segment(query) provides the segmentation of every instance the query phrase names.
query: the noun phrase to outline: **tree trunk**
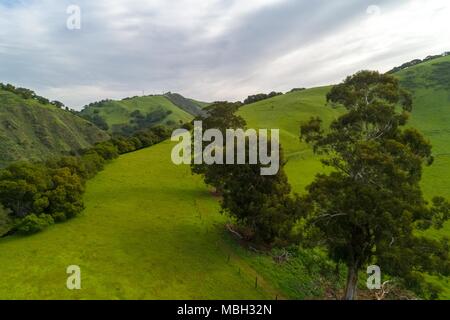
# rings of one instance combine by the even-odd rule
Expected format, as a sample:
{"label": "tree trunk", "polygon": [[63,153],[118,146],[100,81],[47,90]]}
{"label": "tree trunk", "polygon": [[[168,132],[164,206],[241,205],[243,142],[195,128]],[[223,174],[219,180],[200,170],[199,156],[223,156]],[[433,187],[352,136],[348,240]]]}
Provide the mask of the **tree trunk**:
{"label": "tree trunk", "polygon": [[344,299],[347,300],[355,300],[356,298],[356,294],[358,278],[358,269],[355,264],[351,266],[349,266],[348,271],[347,282]]}

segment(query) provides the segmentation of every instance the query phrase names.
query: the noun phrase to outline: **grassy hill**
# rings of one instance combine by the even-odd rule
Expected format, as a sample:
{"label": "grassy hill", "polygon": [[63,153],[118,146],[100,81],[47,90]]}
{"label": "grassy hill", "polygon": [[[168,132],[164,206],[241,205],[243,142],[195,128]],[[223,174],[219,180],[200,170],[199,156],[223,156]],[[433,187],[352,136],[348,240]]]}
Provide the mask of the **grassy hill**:
{"label": "grassy hill", "polygon": [[110,132],[119,132],[121,127],[136,125],[133,122],[134,115],[137,111],[144,117],[149,116],[153,118],[146,122],[148,126],[165,125],[172,126],[191,121],[196,116],[201,114],[204,104],[191,99],[187,99],[178,94],[172,93],[168,93],[164,95],[156,95],[127,98],[119,101],[113,100],[107,100],[91,104],[87,106],[81,111],[81,115],[88,118],[99,117],[107,123]]}
{"label": "grassy hill", "polygon": [[[274,263],[271,257],[252,253],[237,246],[224,231],[225,217],[219,214],[217,202],[199,178],[191,175],[187,166],[174,166],[169,158],[173,143],[165,142],[157,146],[122,156],[109,165],[93,180],[88,183],[85,199],[87,208],[81,216],[67,223],[52,227],[42,233],[27,238],[16,236],[0,240],[0,263],[1,267],[0,298],[92,299],[256,299],[325,297],[323,284],[318,281],[327,277],[327,272],[316,268],[327,259],[310,253],[281,266]],[[313,155],[309,147],[299,141],[299,124],[313,116],[319,116],[328,123],[342,112],[325,106],[325,96],[330,87],[325,87],[290,93],[243,107],[240,112],[252,128],[280,128],[282,142],[288,161],[286,169],[295,191],[303,192],[305,186],[311,182],[317,172],[324,170],[318,158]],[[450,90],[444,74],[432,70],[444,68],[449,58],[443,58],[412,67],[397,74],[414,93],[415,107],[411,124],[422,130],[430,139],[435,147],[436,163],[425,171],[423,187],[428,196],[439,195],[450,197],[448,181],[450,177],[448,156],[450,152],[448,110],[450,106]],[[82,290],[73,292],[65,289],[66,267],[73,264],[80,265],[82,272]],[[440,298],[450,299],[450,284],[447,278],[430,278],[446,290]],[[429,235],[437,237],[450,233],[448,224],[444,230]],[[428,82],[429,76],[440,81]],[[255,277],[260,285],[255,289]]]}
{"label": "grassy hill", "polygon": [[[395,74],[401,81],[403,86],[413,93],[414,105],[410,125],[420,129],[432,143],[435,160],[434,165],[425,168],[422,186],[425,194],[429,198],[436,196],[443,196],[450,199],[450,136],[450,55],[420,64]],[[243,107],[239,112],[247,121],[249,127],[260,128],[280,128],[280,139],[288,160],[286,170],[291,184],[296,192],[302,193],[305,186],[311,182],[315,174],[326,169],[321,164],[319,158],[313,155],[311,149],[299,140],[299,130],[300,122],[307,120],[313,116],[320,116],[326,125],[335,117],[339,115],[340,110],[333,109],[325,106],[326,101],[325,97],[330,87],[325,87],[290,93]],[[437,238],[450,235],[450,223],[441,230],[428,232],[428,236]],[[443,298],[450,299],[450,279],[434,279],[439,284],[446,289]]]}
{"label": "grassy hill", "polygon": [[396,74],[401,80],[403,86],[413,93],[414,101],[414,109],[411,121],[411,125],[420,129],[432,142],[434,155],[436,160],[432,167],[427,169],[424,179],[424,187],[426,194],[431,195],[438,193],[443,196],[450,198],[450,184],[448,183],[450,176],[450,56],[448,56],[426,62],[400,72]]}
{"label": "grassy hill", "polygon": [[69,112],[50,104],[44,104],[32,99],[26,99],[12,92],[0,89],[0,167],[13,161],[22,160],[42,160],[54,155],[58,155],[71,151],[89,147],[94,143],[108,139],[108,135],[89,122]]}
{"label": "grassy hill", "polygon": [[311,183],[316,173],[324,169],[318,158],[315,157],[310,147],[305,144],[300,142],[300,124],[314,116],[320,116],[324,121],[325,125],[329,124],[332,120],[339,116],[340,110],[331,108],[326,106],[326,95],[331,87],[322,87],[307,90],[294,92],[279,96],[242,107],[239,114],[245,118],[249,127],[254,128],[280,129],[280,137],[285,156],[288,162],[285,168],[289,178],[289,181],[296,192],[301,193],[308,184]]}

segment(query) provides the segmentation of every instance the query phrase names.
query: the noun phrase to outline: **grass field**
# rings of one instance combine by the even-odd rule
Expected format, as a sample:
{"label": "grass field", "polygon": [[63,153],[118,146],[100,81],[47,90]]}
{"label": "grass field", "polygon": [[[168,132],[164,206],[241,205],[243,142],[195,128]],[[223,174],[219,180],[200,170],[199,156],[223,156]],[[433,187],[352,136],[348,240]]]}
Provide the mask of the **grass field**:
{"label": "grass field", "polygon": [[[226,218],[218,213],[218,204],[198,178],[191,176],[189,167],[172,165],[170,158],[171,144],[167,142],[152,148],[126,155],[115,161],[89,183],[85,199],[87,208],[81,216],[67,223],[55,226],[39,234],[29,237],[16,237],[0,240],[0,299],[232,299],[273,299],[278,295],[281,299],[282,293],[274,289],[259,275],[258,289],[255,289],[256,272],[241,258],[223,236],[222,228]],[[70,265],[80,265],[82,275],[82,291],[69,291],[66,287],[66,268]]]}

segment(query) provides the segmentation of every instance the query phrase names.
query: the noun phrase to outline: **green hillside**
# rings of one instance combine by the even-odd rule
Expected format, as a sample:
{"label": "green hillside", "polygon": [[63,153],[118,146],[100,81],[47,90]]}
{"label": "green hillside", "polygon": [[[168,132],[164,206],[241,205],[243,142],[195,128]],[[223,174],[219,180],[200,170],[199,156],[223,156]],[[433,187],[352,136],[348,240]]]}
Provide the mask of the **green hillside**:
{"label": "green hillside", "polygon": [[340,111],[326,106],[326,94],[331,87],[322,87],[302,91],[298,91],[279,96],[242,107],[239,114],[245,118],[249,127],[254,128],[280,129],[280,137],[285,156],[288,161],[285,169],[288,175],[291,184],[296,192],[301,193],[308,184],[311,183],[316,173],[324,169],[319,160],[314,156],[310,147],[305,144],[300,142],[300,123],[307,121],[312,117],[321,117],[327,125],[334,119],[339,116]]}
{"label": "green hillside", "polygon": [[124,126],[136,126],[136,122],[132,122],[137,119],[135,115],[137,111],[141,118],[146,118],[145,126],[148,127],[159,125],[175,126],[192,120],[196,116],[201,114],[202,110],[203,104],[186,98],[178,94],[168,93],[164,95],[155,95],[139,97],[126,98],[120,101],[112,100],[107,100],[91,104],[87,106],[81,111],[81,115],[89,119],[96,119],[93,117],[99,117],[107,123],[110,132],[120,132]]}
{"label": "green hillside", "polygon": [[[325,297],[323,285],[317,280],[326,278],[327,273],[316,269],[326,259],[305,256],[283,266],[276,265],[270,256],[254,254],[235,245],[224,231],[225,217],[219,214],[218,204],[198,176],[191,176],[188,166],[174,166],[170,159],[172,143],[166,142],[151,148],[125,155],[114,161],[94,179],[89,181],[85,198],[86,209],[81,216],[64,224],[54,226],[39,234],[29,237],[16,236],[0,240],[0,261],[1,267],[0,299],[93,299],[256,299]],[[318,158],[313,155],[309,147],[299,142],[299,124],[313,116],[319,116],[328,123],[340,114],[339,110],[325,106],[325,96],[330,87],[324,87],[290,93],[243,107],[240,112],[246,119],[250,128],[280,128],[282,142],[288,162],[286,170],[295,191],[303,192],[305,186],[311,182],[316,173],[324,170]],[[450,104],[450,90],[444,74],[440,70],[446,67],[449,57],[421,64],[398,73],[404,84],[414,92],[415,107],[411,124],[422,130],[433,141],[436,163],[426,170],[423,185],[427,196],[442,195],[450,198],[450,192],[447,181],[450,176],[449,161],[450,150],[449,141],[450,122],[446,121]],[[65,288],[67,265],[80,265],[82,272],[82,290],[73,292]],[[450,284],[448,279],[432,278],[434,282],[445,289],[441,298],[450,299]],[[444,229],[429,235],[437,237],[450,233],[450,225]],[[129,99],[138,103],[148,104],[147,97]],[[260,285],[255,289],[255,277]],[[427,80],[431,75],[436,82]]]}
{"label": "green hillside", "polygon": [[34,99],[26,99],[12,92],[0,89],[0,167],[13,161],[22,160],[43,160],[51,156],[90,147],[94,143],[108,139],[108,135],[89,122],[69,112],[50,104],[43,104]]}
{"label": "green hillside", "polygon": [[[443,196],[450,199],[450,140],[450,55],[420,64],[402,71],[396,74],[401,80],[403,86],[413,93],[414,107],[410,124],[419,129],[429,138],[433,146],[435,161],[433,165],[425,168],[422,186],[426,196],[430,198],[434,196]],[[302,193],[305,186],[311,182],[315,174],[324,170],[319,158],[313,155],[311,149],[299,141],[299,124],[313,116],[321,116],[326,126],[340,111],[325,106],[326,100],[325,96],[330,87],[325,87],[290,93],[243,107],[239,113],[247,120],[249,127],[260,128],[280,128],[281,142],[288,160],[286,171],[295,192]],[[429,236],[437,238],[450,235],[450,223],[441,230],[429,232]],[[450,280],[437,280],[445,289],[444,298],[450,298]]]}
{"label": "green hillside", "polygon": [[433,166],[427,169],[424,179],[424,187],[426,194],[431,195],[437,194],[450,198],[450,186],[449,182],[450,174],[450,56],[446,56],[441,58],[429,61],[407,69],[396,74],[401,80],[403,86],[413,93],[414,101],[414,109],[411,121],[411,125],[420,129],[432,142],[435,159]]}

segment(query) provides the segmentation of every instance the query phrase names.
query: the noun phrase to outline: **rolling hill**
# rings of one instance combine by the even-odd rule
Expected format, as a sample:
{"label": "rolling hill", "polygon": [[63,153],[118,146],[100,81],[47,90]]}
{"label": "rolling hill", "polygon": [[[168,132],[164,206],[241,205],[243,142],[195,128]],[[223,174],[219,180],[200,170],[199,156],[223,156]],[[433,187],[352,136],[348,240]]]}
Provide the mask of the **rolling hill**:
{"label": "rolling hill", "polygon": [[418,128],[429,138],[432,143],[435,162],[432,166],[426,169],[423,186],[426,194],[431,196],[437,193],[450,199],[450,184],[448,183],[450,176],[450,56],[444,57],[425,62],[416,66],[403,70],[396,74],[401,80],[402,85],[413,93],[414,103],[414,109],[411,120],[411,125]]}
{"label": "rolling hill", "polygon": [[[326,281],[327,272],[317,267],[328,262],[320,253],[308,253],[283,265],[276,264],[270,256],[258,254],[239,247],[223,229],[226,217],[220,215],[217,201],[199,178],[190,174],[189,167],[173,165],[170,159],[172,142],[165,142],[159,145],[123,156],[109,164],[95,179],[88,182],[85,198],[86,209],[82,215],[69,222],[52,227],[41,233],[30,237],[14,236],[0,240],[0,262],[1,267],[0,298],[11,299],[98,299],[232,299],[315,298],[325,297],[324,286],[319,281]],[[288,161],[286,170],[295,191],[301,193],[317,172],[324,170],[318,158],[314,156],[309,147],[299,141],[299,124],[313,116],[319,116],[328,123],[342,112],[325,106],[325,96],[330,87],[324,87],[294,92],[245,106],[239,111],[252,128],[280,128],[282,144]],[[414,66],[396,74],[413,93],[415,106],[411,124],[422,130],[433,143],[436,160],[434,165],[426,169],[423,185],[426,196],[441,195],[450,198],[448,180],[450,176],[449,156],[450,152],[448,111],[450,107],[450,90],[446,76],[438,70],[445,69],[450,56]],[[67,265],[80,265],[82,272],[82,291],[69,291],[65,287]],[[441,299],[450,299],[450,281],[445,278],[429,278],[444,289]],[[450,233],[450,225],[446,229],[429,234],[435,238]],[[255,288],[255,277],[260,285]],[[428,82],[430,76],[437,81]]]}
{"label": "rolling hill", "polygon": [[27,99],[11,91],[0,89],[0,166],[4,166],[11,162],[21,160],[44,160],[50,156],[57,155],[90,147],[94,143],[109,139],[108,133],[99,129],[91,123],[67,111],[50,104],[46,104],[33,99]]}
{"label": "rolling hill", "polygon": [[107,124],[106,129],[113,133],[124,132],[132,130],[140,125],[144,127],[150,127],[159,125],[174,126],[191,121],[194,117],[203,113],[202,109],[205,105],[205,103],[185,98],[179,94],[169,92],[163,95],[155,95],[127,98],[119,101],[113,100],[106,100],[88,105],[79,113],[84,117],[96,123],[98,119]]}
{"label": "rolling hill", "polygon": [[[435,196],[442,196],[450,199],[450,135],[450,55],[428,61],[411,67],[393,74],[401,80],[402,85],[412,93],[414,104],[410,124],[422,131],[432,144],[435,161],[432,166],[425,168],[422,186],[425,195],[430,199]],[[258,128],[280,128],[280,137],[288,162],[285,169],[295,192],[302,193],[304,189],[313,179],[315,174],[326,169],[322,165],[318,157],[314,156],[310,148],[299,140],[299,126],[301,122],[307,120],[313,116],[322,117],[325,126],[335,117],[339,115],[340,110],[333,109],[325,106],[326,100],[325,95],[331,87],[325,87],[290,93],[243,107],[239,112],[247,121],[249,127]],[[438,238],[450,235],[450,222],[443,229],[428,232],[428,236]],[[435,279],[435,281],[445,289],[443,298],[450,299],[450,279]]]}

